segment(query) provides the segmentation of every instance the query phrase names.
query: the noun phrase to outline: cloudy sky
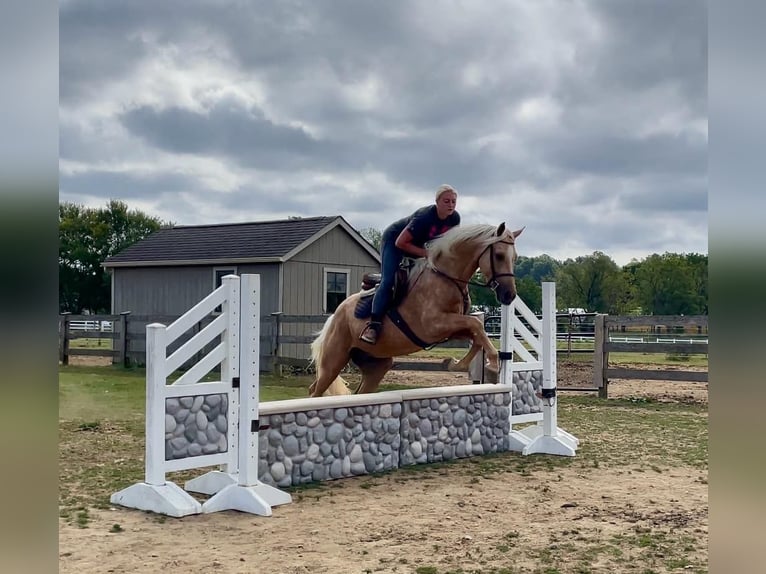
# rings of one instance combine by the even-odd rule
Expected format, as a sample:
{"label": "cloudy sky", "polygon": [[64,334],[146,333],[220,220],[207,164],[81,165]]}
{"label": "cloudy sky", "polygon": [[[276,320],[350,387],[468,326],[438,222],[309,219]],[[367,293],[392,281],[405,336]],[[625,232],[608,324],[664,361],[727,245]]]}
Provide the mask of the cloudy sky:
{"label": "cloudy sky", "polygon": [[458,208],[465,223],[506,223],[527,229],[518,244],[521,255],[548,254],[560,259],[604,251],[620,264],[665,251],[707,253],[707,8],[701,0],[461,0],[239,0],[178,0],[117,2],[60,0],[60,199],[100,208],[111,198],[180,225],[276,219],[292,216],[343,215],[355,228],[380,228],[430,202],[438,185],[448,182],[459,190]]}

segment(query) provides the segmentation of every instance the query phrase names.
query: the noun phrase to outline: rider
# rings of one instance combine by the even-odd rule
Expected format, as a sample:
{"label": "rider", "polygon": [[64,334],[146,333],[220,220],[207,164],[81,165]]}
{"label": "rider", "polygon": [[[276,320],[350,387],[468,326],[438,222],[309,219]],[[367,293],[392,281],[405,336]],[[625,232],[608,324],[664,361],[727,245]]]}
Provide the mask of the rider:
{"label": "rider", "polygon": [[446,184],[439,187],[436,193],[434,204],[420,208],[410,215],[393,223],[384,230],[381,243],[381,280],[373,299],[371,319],[360,336],[361,340],[374,346],[382,329],[382,321],[389,305],[392,294],[396,272],[404,256],[407,255],[419,258],[427,255],[424,244],[460,224],[460,214],[456,211],[457,191],[451,186]]}

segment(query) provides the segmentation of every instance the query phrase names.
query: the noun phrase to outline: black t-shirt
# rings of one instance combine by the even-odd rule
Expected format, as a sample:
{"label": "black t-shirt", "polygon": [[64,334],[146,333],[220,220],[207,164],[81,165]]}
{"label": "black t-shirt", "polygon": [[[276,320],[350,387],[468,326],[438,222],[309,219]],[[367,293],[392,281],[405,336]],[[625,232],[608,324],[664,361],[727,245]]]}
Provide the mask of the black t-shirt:
{"label": "black t-shirt", "polygon": [[422,248],[428,242],[441,235],[450,229],[460,224],[460,214],[456,211],[443,220],[439,219],[437,210],[435,205],[430,205],[417,210],[411,215],[395,222],[386,229],[385,235],[393,235],[393,241],[406,227],[413,236],[412,244]]}

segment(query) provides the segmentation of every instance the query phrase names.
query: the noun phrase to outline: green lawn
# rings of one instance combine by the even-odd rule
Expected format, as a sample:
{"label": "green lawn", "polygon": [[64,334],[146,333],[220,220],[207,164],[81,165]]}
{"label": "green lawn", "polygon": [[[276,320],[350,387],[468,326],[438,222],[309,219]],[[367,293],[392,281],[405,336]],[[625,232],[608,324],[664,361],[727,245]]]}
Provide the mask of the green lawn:
{"label": "green lawn", "polygon": [[[140,368],[126,369],[119,367],[90,367],[66,366],[59,369],[59,393],[60,417],[67,420],[78,419],[98,419],[101,414],[108,412],[114,415],[143,417],[145,396],[145,370]],[[278,377],[263,374],[260,380],[262,401],[266,401],[306,397],[308,387],[313,379],[310,375]],[[708,364],[708,355],[693,355],[676,357],[665,354],[611,353],[610,365],[629,363],[637,363],[656,366],[671,365],[707,368]],[[435,348],[415,353],[413,357],[439,360],[449,357],[461,357],[466,349],[453,349]],[[593,355],[589,353],[567,355],[559,352],[559,360],[587,363],[592,363]],[[383,385],[383,389],[393,389],[398,387]]]}
{"label": "green lawn", "polygon": [[77,338],[75,339],[70,339],[70,348],[92,348],[111,349],[114,342],[110,339],[88,338]]}
{"label": "green lawn", "polygon": [[[145,408],[145,394],[146,382],[144,369],[124,369],[120,367],[95,367],[63,366],[59,369],[59,418],[65,420],[98,420],[108,413],[108,417],[125,418],[137,417],[143,419]],[[309,376],[276,377],[272,375],[260,375],[260,400],[267,401],[296,398],[304,398],[308,396],[308,388],[313,379]],[[209,376],[205,380],[214,380],[215,376]]]}
{"label": "green lawn", "polygon": [[[674,355],[663,353],[638,353],[614,352],[609,354],[609,365],[627,363],[653,365],[683,365],[695,367],[708,367],[708,355]],[[439,347],[414,353],[412,357],[422,358],[443,359],[449,357],[459,358],[465,354],[468,349],[440,348]],[[593,363],[593,353],[575,353],[567,354],[565,346],[559,345],[557,356],[559,360],[564,360],[587,363]],[[493,341],[495,347],[499,349],[499,341]]]}

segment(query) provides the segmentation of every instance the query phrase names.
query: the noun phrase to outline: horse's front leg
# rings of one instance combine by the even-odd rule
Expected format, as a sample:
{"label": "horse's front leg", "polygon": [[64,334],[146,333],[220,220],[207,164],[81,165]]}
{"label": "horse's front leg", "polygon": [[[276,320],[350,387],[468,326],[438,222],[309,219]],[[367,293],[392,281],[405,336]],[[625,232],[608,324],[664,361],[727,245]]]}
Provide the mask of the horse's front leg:
{"label": "horse's front leg", "polygon": [[442,334],[449,336],[461,331],[470,333],[471,338],[473,343],[471,348],[465,357],[453,365],[450,370],[458,370],[457,365],[464,365],[467,371],[467,366],[480,349],[484,349],[487,357],[487,368],[494,372],[499,372],[499,356],[498,352],[487,335],[481,320],[474,316],[470,316],[458,314],[449,314],[436,321],[434,326],[442,330]]}
{"label": "horse's front leg", "polygon": [[448,363],[448,370],[458,372],[468,372],[472,361],[478,353],[484,347],[474,339],[470,348],[466,355],[459,360],[453,360]]}

